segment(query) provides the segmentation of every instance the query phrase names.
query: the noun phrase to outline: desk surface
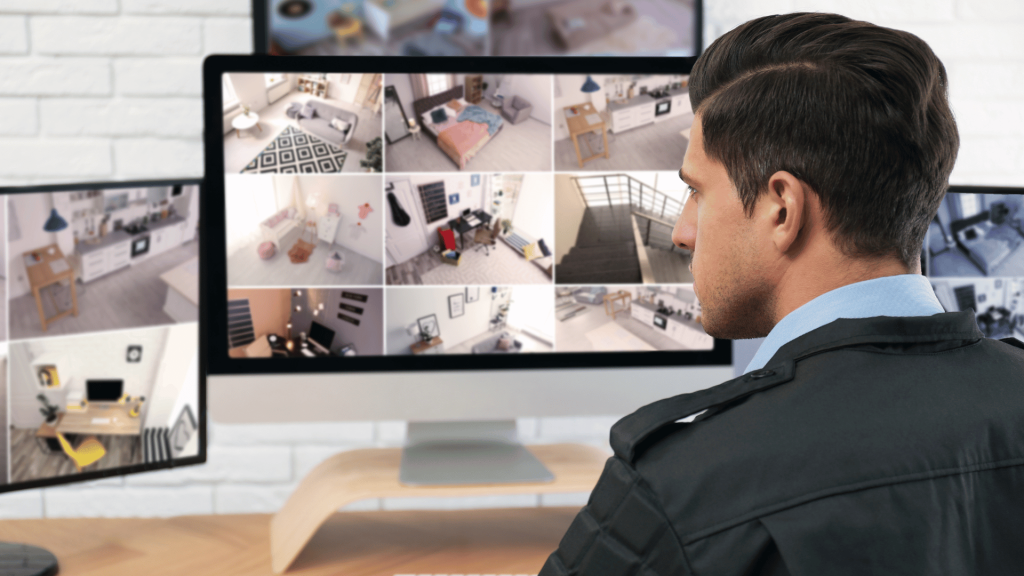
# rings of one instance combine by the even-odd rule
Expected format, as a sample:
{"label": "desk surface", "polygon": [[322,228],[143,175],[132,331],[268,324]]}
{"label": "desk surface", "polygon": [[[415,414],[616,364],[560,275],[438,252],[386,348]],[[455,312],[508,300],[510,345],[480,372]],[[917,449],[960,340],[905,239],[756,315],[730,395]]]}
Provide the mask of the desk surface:
{"label": "desk surface", "polygon": [[[41,288],[65,278],[73,278],[73,271],[59,247],[55,243],[40,248],[22,253],[26,257],[34,253],[40,257],[40,261],[32,265],[26,267],[30,285],[34,288]],[[55,264],[64,268],[59,272],[55,273],[51,265],[58,262],[63,262],[63,264]]]}
{"label": "desk surface", "polygon": [[447,221],[450,228],[460,233],[464,233],[478,226],[487,225],[492,221],[492,215],[481,209],[473,210],[472,214],[481,222],[476,225],[470,225],[464,218],[460,223],[458,217]]}
{"label": "desk surface", "polygon": [[[322,526],[286,574],[306,576],[344,574],[350,576],[436,573],[447,574],[536,574],[558,543],[579,509],[573,508],[528,508],[495,510],[351,512],[335,514]],[[191,516],[162,519],[76,519],[6,520],[0,523],[0,540],[45,546],[59,558],[61,576],[180,575],[271,575],[269,515],[222,515],[218,516]]]}
{"label": "desk surface", "polygon": [[[141,416],[133,418],[128,415],[135,402],[124,404],[91,402],[85,411],[70,411],[63,413],[56,428],[63,434],[73,433],[80,434],[115,435],[140,435],[142,426]],[[97,423],[92,420],[102,418],[110,421]]]}

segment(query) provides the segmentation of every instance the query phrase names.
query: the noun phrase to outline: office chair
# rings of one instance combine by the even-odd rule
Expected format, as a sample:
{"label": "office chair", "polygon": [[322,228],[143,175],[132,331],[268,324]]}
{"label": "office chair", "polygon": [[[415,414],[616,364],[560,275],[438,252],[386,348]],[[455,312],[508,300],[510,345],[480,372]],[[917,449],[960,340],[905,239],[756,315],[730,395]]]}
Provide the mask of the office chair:
{"label": "office chair", "polygon": [[68,440],[58,431],[56,435],[64,451],[75,465],[78,472],[82,472],[83,468],[98,461],[105,456],[105,449],[95,436],[91,436],[82,441],[77,448],[73,448]]}
{"label": "office chair", "polygon": [[476,244],[475,250],[479,251],[482,247],[485,251],[485,255],[489,257],[489,248],[496,245],[496,239],[500,231],[500,220],[496,217],[493,229],[488,229],[481,225],[476,231],[474,235],[474,241]]}

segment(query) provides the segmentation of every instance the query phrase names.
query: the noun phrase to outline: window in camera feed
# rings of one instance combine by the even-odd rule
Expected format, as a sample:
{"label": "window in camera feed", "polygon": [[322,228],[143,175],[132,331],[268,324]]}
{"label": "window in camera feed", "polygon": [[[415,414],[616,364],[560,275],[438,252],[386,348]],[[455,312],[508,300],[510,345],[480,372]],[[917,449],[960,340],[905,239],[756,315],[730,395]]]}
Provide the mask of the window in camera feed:
{"label": "window in camera feed", "polygon": [[5,293],[0,351],[3,391],[2,423],[6,482],[17,483],[191,457],[199,454],[198,255],[199,186],[171,185],[141,188],[84,189],[7,195],[2,197],[3,272]]}
{"label": "window in camera feed", "polygon": [[479,0],[321,0],[266,0],[269,53],[279,55],[516,56],[599,56],[654,55],[691,56],[696,54],[696,14],[694,0],[545,0],[539,1]]}
{"label": "window in camera feed", "polygon": [[[687,251],[674,245],[670,234],[686,200],[687,188],[678,176],[693,120],[685,76],[422,74],[228,74],[225,86],[225,175],[229,354],[233,358],[300,358],[396,355],[713,350],[714,342],[703,330]],[[351,97],[366,78],[381,82],[380,99]],[[247,116],[258,125],[243,129],[231,128],[233,120]],[[367,150],[374,137],[382,150]],[[240,85],[252,90],[240,98]]]}

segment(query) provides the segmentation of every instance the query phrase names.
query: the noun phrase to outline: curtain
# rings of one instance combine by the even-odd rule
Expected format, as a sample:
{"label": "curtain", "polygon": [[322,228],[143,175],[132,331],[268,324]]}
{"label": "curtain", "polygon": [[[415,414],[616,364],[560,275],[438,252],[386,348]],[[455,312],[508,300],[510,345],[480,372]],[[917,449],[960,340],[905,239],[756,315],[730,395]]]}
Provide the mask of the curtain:
{"label": "curtain", "polygon": [[418,100],[429,96],[429,92],[426,74],[409,74],[414,100]]}

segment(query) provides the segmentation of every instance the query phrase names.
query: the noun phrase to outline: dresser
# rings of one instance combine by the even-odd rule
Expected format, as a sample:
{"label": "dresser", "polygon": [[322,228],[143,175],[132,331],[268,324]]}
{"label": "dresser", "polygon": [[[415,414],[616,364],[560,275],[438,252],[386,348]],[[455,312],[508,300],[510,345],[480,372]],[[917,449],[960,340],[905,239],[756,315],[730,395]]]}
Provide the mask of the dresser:
{"label": "dresser", "polygon": [[329,214],[321,216],[317,219],[317,233],[319,240],[326,242],[332,246],[335,240],[337,230],[341,219],[340,215],[334,214]]}

